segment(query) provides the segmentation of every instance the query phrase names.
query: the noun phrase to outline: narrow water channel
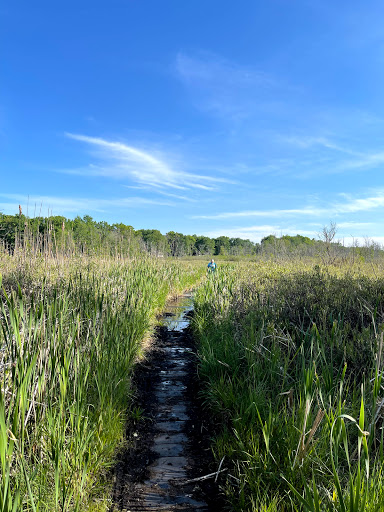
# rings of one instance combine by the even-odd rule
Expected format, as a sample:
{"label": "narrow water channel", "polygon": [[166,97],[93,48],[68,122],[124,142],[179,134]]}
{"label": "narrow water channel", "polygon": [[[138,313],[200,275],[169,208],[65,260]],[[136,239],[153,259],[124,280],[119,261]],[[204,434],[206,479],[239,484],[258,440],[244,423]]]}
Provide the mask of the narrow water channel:
{"label": "narrow water channel", "polygon": [[134,445],[121,462],[120,467],[116,473],[116,480],[113,510],[123,510],[129,512],[161,511],[212,512],[213,508],[207,504],[204,493],[198,483],[200,475],[206,471],[202,446],[196,439],[196,431],[203,429],[196,417],[196,409],[194,384],[196,372],[196,357],[193,350],[190,334],[185,330],[189,324],[188,314],[193,308],[193,298],[191,293],[187,293],[169,302],[160,320],[160,326],[156,341],[147,360],[139,372],[137,384],[139,396],[138,401],[143,412],[143,420],[137,423],[137,431],[133,433],[135,440]]}

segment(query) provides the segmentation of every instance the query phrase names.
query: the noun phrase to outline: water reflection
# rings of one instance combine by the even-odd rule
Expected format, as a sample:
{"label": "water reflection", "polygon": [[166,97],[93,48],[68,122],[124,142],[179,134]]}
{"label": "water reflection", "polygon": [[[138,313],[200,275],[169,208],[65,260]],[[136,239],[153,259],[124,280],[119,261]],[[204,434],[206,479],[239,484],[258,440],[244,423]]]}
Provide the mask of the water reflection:
{"label": "water reflection", "polygon": [[192,294],[185,294],[180,296],[175,300],[166,305],[165,311],[161,319],[161,324],[167,328],[167,329],[179,332],[186,328],[189,324],[189,320],[185,316],[185,314],[193,309],[193,298]]}

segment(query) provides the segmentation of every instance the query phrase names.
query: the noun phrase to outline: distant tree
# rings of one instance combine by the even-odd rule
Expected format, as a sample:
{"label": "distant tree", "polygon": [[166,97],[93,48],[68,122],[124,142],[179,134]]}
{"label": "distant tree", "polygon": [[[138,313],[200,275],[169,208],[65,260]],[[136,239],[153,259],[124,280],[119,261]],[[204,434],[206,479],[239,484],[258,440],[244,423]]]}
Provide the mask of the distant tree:
{"label": "distant tree", "polygon": [[320,239],[323,243],[321,254],[322,259],[325,264],[332,264],[336,261],[337,257],[337,252],[334,243],[334,239],[337,232],[337,227],[336,223],[331,221],[329,226],[324,226],[319,234]]}
{"label": "distant tree", "polygon": [[250,255],[254,254],[255,250],[255,244],[248,239],[235,238],[231,238],[230,241],[230,253],[234,255]]}
{"label": "distant tree", "polygon": [[276,243],[277,238],[273,235],[268,235],[261,240],[261,246],[264,248],[268,246],[274,246]]}
{"label": "distant tree", "polygon": [[84,252],[88,252],[89,253],[94,252],[96,248],[99,244],[97,243],[99,238],[97,234],[95,223],[91,216],[86,215],[82,218],[78,216],[74,219],[73,224],[73,233],[74,239],[78,244]]}
{"label": "distant tree", "polygon": [[210,254],[210,255],[214,254],[215,248],[215,244],[214,240],[209,238],[205,236],[198,236],[197,238],[196,236],[195,246],[195,250],[196,254],[201,255],[206,255]]}
{"label": "distant tree", "polygon": [[333,242],[336,234],[337,232],[337,227],[336,223],[331,221],[329,226],[324,226],[319,234],[319,238],[324,242],[327,244],[329,244]]}
{"label": "distant tree", "polygon": [[220,236],[214,240],[215,246],[215,255],[224,255],[229,254],[230,248],[231,248],[230,241],[229,237],[225,236]]}
{"label": "distant tree", "polygon": [[168,254],[170,250],[166,236],[162,235],[160,231],[156,230],[138,230],[137,232],[142,238],[145,248],[150,254],[158,256],[164,256]]}
{"label": "distant tree", "polygon": [[189,255],[230,255],[247,256],[259,253],[270,254],[280,258],[296,256],[320,254],[326,263],[331,263],[339,256],[345,258],[349,255],[367,258],[372,258],[383,251],[381,247],[371,240],[367,239],[364,246],[360,247],[356,243],[353,248],[344,247],[334,239],[338,228],[335,223],[324,227],[319,235],[320,240],[316,240],[300,235],[284,235],[279,238],[272,234],[263,238],[259,245],[247,239],[222,236],[213,239],[206,236],[188,235],[172,231],[164,235],[158,230],[135,230],[132,226],[121,223],[110,224],[104,221],[97,222],[89,215],[71,220],[62,216],[40,217],[29,218],[23,215],[21,209],[18,215],[0,215],[0,240],[9,250],[13,250],[16,244],[20,244],[25,248],[44,251],[78,251],[89,254],[117,254],[132,255],[142,251],[155,255],[179,257]]}
{"label": "distant tree", "polygon": [[8,248],[13,249],[15,245],[15,240],[18,233],[23,232],[26,218],[22,215],[5,215],[0,212],[0,239],[5,243]]}
{"label": "distant tree", "polygon": [[195,248],[196,239],[196,235],[185,235],[184,237],[184,241],[186,253],[186,255],[190,256],[194,254]]}
{"label": "distant tree", "polygon": [[111,230],[109,236],[110,244],[112,253],[118,253],[126,255],[132,255],[141,251],[140,246],[141,237],[135,232],[134,228],[130,225],[126,225],[122,223],[115,223],[111,226]]}
{"label": "distant tree", "polygon": [[168,243],[170,250],[170,255],[175,257],[179,257],[187,255],[190,253],[190,244],[185,235],[173,231],[169,231],[166,235]]}

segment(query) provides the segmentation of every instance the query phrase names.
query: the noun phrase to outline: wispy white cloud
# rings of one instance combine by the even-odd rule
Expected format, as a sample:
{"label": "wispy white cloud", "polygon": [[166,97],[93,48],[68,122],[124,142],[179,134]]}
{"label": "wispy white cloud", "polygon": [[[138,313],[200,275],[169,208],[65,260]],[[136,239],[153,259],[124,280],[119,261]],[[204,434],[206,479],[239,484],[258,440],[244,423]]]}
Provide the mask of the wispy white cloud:
{"label": "wispy white cloud", "polygon": [[[163,196],[168,197],[182,201],[192,202],[196,202],[197,200],[191,197],[184,195],[182,195],[166,192],[162,190],[157,190],[157,194],[159,194]],[[147,191],[151,191],[151,188],[147,186],[135,186],[125,185],[125,188]]]}
{"label": "wispy white cloud", "polygon": [[91,198],[75,198],[51,196],[37,195],[26,196],[24,195],[0,193],[0,197],[8,201],[0,203],[0,209],[9,214],[18,212],[18,205],[21,205],[24,213],[31,216],[36,215],[45,215],[49,213],[54,215],[90,212],[108,213],[112,210],[117,209],[126,209],[150,206],[154,205],[163,206],[175,206],[175,203],[163,201],[159,201],[137,197],[111,198],[107,199]]}
{"label": "wispy white cloud", "polygon": [[194,96],[196,104],[203,109],[210,111],[223,117],[234,119],[250,117],[261,100],[261,95],[269,94],[270,89],[278,87],[278,83],[273,77],[262,71],[250,66],[240,65],[208,52],[201,52],[196,55],[189,55],[181,51],[176,57],[175,68],[178,77]]}
{"label": "wispy white cloud", "polygon": [[193,189],[208,191],[216,190],[218,183],[233,183],[233,181],[218,177],[195,174],[176,168],[166,161],[165,157],[119,142],[113,142],[100,138],[77,134],[67,133],[67,137],[85,143],[96,151],[96,156],[101,163],[92,164],[85,168],[69,169],[63,172],[85,175],[102,176],[120,179],[129,179],[144,186],[160,191],[170,189],[187,191]]}
{"label": "wispy white cloud", "polygon": [[342,146],[332,141],[328,137],[314,136],[299,136],[294,136],[283,137],[282,140],[288,143],[304,149],[310,148],[318,146],[328,149],[333,150],[338,152],[361,157],[362,153],[358,152]]}
{"label": "wispy white cloud", "polygon": [[[229,122],[231,132],[226,135],[231,142],[237,140],[236,145],[242,148],[240,152],[245,164],[255,173],[260,174],[289,175],[298,179],[309,179],[327,174],[358,172],[379,168],[384,164],[384,154],[379,145],[380,139],[375,143],[370,134],[378,134],[377,120],[372,120],[368,113],[353,109],[329,108],[325,105],[314,106],[313,102],[309,103],[307,95],[298,94],[299,88],[291,84],[282,76],[277,74],[273,76],[254,66],[242,65],[208,52],[192,53],[180,52],[175,59],[175,68],[178,79],[183,83],[195,106],[205,111],[212,113]],[[279,125],[286,126],[287,118],[294,135],[277,135],[275,127]],[[255,141],[255,147],[263,141],[253,155],[244,141]],[[313,135],[301,135],[312,131]],[[264,151],[265,147],[270,147],[269,151]],[[223,133],[228,124],[224,124]],[[369,143],[372,149],[367,149]],[[279,155],[277,158],[269,155]]]}
{"label": "wispy white cloud", "polygon": [[348,194],[339,194],[346,199],[346,202],[337,204],[333,206],[334,213],[353,213],[357,212],[370,211],[377,208],[384,207],[384,191],[378,191],[376,195],[371,197],[361,198],[354,198]]}
{"label": "wispy white cloud", "polygon": [[306,156],[296,159],[305,164],[306,169],[301,175],[305,175],[309,177],[315,175],[321,169],[322,174],[334,174],[352,171],[362,171],[376,168],[384,164],[384,152],[380,150],[368,150],[360,151],[352,149],[329,138],[324,136],[302,136],[295,135],[291,136],[280,136],[281,141],[306,152]]}
{"label": "wispy white cloud", "polygon": [[223,220],[242,218],[256,218],[254,217],[271,218],[300,217],[323,217],[327,218],[334,216],[359,212],[370,211],[384,206],[384,191],[379,190],[375,196],[363,198],[355,198],[347,194],[338,194],[346,200],[343,202],[331,202],[321,207],[306,207],[294,209],[249,210],[233,212],[225,212],[208,215],[201,215],[191,216],[191,218],[200,219]]}
{"label": "wispy white cloud", "polygon": [[369,153],[362,153],[358,154],[356,159],[352,160],[348,160],[340,163],[334,170],[336,172],[340,172],[348,170],[364,170],[369,169],[376,168],[384,164],[384,152],[373,152]]}
{"label": "wispy white cloud", "polygon": [[322,215],[329,210],[322,208],[305,208],[301,209],[286,209],[264,210],[249,210],[234,212],[227,212],[210,215],[203,215],[191,216],[191,218],[200,219],[215,219],[219,220],[224,219],[232,219],[244,217],[245,218],[259,217],[280,218],[286,216],[309,216],[307,215],[316,216]]}
{"label": "wispy white cloud", "polygon": [[176,58],[176,69],[182,79],[187,83],[200,87],[214,89],[216,92],[220,90],[246,88],[258,86],[272,86],[276,85],[275,80],[267,74],[250,66],[243,66],[225,59],[212,53],[202,52],[196,56],[188,55],[180,51]]}
{"label": "wispy white cloud", "polygon": [[375,223],[371,222],[360,222],[349,221],[345,222],[338,222],[337,224],[337,228],[340,229],[354,229],[352,230],[359,229],[357,230],[371,228],[375,226]]}

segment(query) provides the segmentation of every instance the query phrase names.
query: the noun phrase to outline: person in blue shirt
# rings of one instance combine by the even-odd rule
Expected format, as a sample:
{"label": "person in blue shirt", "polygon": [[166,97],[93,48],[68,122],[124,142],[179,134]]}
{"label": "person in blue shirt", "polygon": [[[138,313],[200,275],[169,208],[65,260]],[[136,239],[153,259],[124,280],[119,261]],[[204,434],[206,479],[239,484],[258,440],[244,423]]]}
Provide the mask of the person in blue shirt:
{"label": "person in blue shirt", "polygon": [[217,265],[214,260],[213,258],[208,264],[207,267],[207,271],[210,273],[214,273],[216,271]]}

